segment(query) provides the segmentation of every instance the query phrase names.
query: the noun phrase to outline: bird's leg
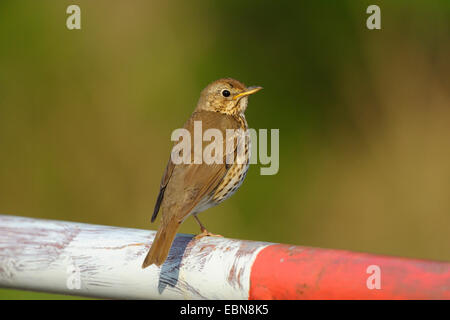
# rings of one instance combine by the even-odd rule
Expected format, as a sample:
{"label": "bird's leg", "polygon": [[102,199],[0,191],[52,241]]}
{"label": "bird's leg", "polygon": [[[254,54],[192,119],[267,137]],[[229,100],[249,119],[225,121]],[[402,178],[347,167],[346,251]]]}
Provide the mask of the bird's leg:
{"label": "bird's leg", "polygon": [[199,239],[204,237],[207,236],[223,237],[222,235],[214,234],[213,234],[208,231],[207,230],[200,221],[196,214],[193,215],[200,227],[201,231],[201,233],[195,236],[194,239]]}

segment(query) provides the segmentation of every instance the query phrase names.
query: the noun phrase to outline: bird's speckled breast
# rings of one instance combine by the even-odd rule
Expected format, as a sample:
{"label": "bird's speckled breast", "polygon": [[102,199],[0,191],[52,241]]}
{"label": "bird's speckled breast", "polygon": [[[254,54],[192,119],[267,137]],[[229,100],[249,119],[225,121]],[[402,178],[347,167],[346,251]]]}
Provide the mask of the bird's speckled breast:
{"label": "bird's speckled breast", "polygon": [[212,199],[215,202],[219,203],[227,199],[236,192],[243,182],[246,176],[249,166],[248,162],[244,164],[233,164],[227,173],[222,183],[218,187],[215,192]]}
{"label": "bird's speckled breast", "polygon": [[245,137],[238,139],[239,143],[243,143],[244,145],[241,154],[237,154],[237,157],[228,170],[223,180],[219,185],[214,192],[211,200],[217,204],[225,200],[235,193],[241,185],[246,176],[247,172],[249,168],[249,164],[251,149],[251,143],[250,138],[246,135],[248,134],[247,129],[248,128],[246,120],[243,115],[238,118],[245,133]]}

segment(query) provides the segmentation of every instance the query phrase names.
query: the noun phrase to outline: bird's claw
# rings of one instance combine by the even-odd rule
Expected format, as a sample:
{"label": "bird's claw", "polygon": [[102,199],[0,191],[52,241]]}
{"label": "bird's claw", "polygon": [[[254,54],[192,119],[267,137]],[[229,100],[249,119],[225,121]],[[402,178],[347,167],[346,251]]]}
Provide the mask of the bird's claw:
{"label": "bird's claw", "polygon": [[201,231],[201,233],[195,236],[193,236],[195,237],[193,238],[197,240],[207,236],[214,237],[223,237],[222,235],[216,234],[211,233],[205,229]]}

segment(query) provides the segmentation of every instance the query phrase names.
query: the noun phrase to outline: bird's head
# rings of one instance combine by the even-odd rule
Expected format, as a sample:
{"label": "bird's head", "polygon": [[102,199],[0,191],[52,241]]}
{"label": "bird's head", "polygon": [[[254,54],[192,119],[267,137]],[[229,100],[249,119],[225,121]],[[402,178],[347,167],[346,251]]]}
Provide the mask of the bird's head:
{"label": "bird's head", "polygon": [[235,114],[242,114],[245,112],[248,102],[248,96],[261,90],[263,88],[256,86],[247,88],[243,83],[231,78],[223,78],[215,81],[208,85],[201,93],[201,95],[197,105],[196,111],[202,111],[200,110],[218,112],[230,115]]}

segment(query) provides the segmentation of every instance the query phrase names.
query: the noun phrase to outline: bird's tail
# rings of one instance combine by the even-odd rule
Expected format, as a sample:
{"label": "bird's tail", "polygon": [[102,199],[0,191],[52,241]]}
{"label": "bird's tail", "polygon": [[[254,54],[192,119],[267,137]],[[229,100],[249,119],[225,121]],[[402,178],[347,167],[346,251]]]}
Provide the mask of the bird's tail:
{"label": "bird's tail", "polygon": [[176,218],[172,218],[168,223],[161,224],[158,230],[151,247],[142,265],[142,268],[145,268],[153,264],[159,266],[163,264],[167,257],[180,224]]}

